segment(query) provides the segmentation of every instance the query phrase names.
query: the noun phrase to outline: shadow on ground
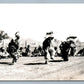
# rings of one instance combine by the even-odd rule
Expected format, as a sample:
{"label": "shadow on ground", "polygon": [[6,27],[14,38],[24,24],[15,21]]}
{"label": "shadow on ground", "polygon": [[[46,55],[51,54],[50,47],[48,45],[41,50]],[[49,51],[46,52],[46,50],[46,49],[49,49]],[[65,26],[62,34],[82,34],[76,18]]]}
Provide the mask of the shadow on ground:
{"label": "shadow on ground", "polygon": [[48,62],[63,62],[63,60],[51,60]]}
{"label": "shadow on ground", "polygon": [[26,65],[45,65],[45,63],[26,63],[28,64],[23,64]]}
{"label": "shadow on ground", "polygon": [[[23,64],[26,65],[47,65],[44,63],[26,63],[28,64]],[[49,60],[51,61],[47,61],[50,62],[63,62],[63,60]]]}
{"label": "shadow on ground", "polygon": [[10,65],[14,65],[12,63],[8,62],[0,62],[0,64]]}

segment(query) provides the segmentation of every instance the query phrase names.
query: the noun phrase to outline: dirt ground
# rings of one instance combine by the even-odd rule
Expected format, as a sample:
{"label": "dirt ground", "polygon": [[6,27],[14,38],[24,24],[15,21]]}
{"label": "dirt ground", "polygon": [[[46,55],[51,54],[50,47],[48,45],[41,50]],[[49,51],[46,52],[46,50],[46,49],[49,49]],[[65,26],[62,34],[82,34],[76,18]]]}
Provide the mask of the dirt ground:
{"label": "dirt ground", "polygon": [[84,80],[84,58],[83,56],[81,57],[69,57],[69,61],[68,62],[60,61],[62,60],[61,57],[55,57],[55,60],[54,61],[50,60],[49,60],[48,64],[44,64],[44,62],[45,62],[43,57],[20,57],[17,62],[18,63],[16,63],[13,65],[11,65],[12,59],[1,59],[0,62],[0,80],[31,80],[29,81],[34,80]]}

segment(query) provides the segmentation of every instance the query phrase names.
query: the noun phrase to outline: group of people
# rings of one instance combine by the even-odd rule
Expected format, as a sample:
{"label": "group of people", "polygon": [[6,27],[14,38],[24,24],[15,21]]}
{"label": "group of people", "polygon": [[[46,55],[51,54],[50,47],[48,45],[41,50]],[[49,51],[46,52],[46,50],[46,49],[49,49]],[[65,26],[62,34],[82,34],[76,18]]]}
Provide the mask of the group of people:
{"label": "group of people", "polygon": [[[49,63],[48,62],[48,52],[50,55],[50,57],[53,61],[54,59],[53,55],[54,57],[55,55],[55,51],[54,53],[55,49],[55,46],[54,48],[53,43],[54,37],[52,35],[53,32],[47,34],[50,34],[50,36],[46,38],[45,39],[43,42],[43,48],[44,52],[45,64]],[[67,41],[63,41],[60,45],[59,47],[60,49],[60,54],[59,54],[63,59],[64,61],[68,61],[69,59],[68,58],[70,50],[71,50],[71,55],[74,55],[75,49],[76,49],[75,42],[70,40],[65,40]]]}
{"label": "group of people", "polygon": [[[49,63],[48,62],[48,55],[50,55],[50,57],[53,61],[54,59],[54,57],[56,53],[57,48],[58,47],[54,46],[54,37],[52,36],[53,32],[51,32],[47,33],[47,35],[49,37],[45,37],[45,38],[42,44],[42,48],[40,45],[37,50],[36,46],[34,50],[32,53],[34,55],[36,55],[38,53],[41,53],[37,55],[43,54],[41,55],[43,55],[45,60],[45,64]],[[19,47],[19,41],[20,37],[19,32],[16,32],[15,35],[15,39],[12,39],[9,43],[7,49],[7,51],[12,58],[13,58],[12,63],[13,65],[16,61],[17,63],[18,58],[19,58],[18,54],[18,50],[22,50],[23,49]],[[60,54],[57,53],[58,56],[59,54],[63,59],[64,61],[68,61],[68,57],[70,49],[72,49],[71,53],[73,54],[73,46],[72,48],[71,44],[75,45],[76,44],[72,41],[65,40],[67,41],[63,41],[60,45],[59,47],[61,52],[60,53]],[[24,55],[24,54],[27,55],[28,53],[29,51],[30,53],[30,45],[28,45],[25,51],[26,52],[21,54]]]}

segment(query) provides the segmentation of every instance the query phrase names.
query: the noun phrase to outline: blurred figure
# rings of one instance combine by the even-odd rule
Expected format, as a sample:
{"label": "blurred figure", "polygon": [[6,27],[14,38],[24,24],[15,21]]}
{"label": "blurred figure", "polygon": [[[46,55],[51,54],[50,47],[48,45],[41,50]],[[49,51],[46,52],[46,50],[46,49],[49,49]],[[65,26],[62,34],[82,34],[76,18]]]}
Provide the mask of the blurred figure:
{"label": "blurred figure", "polygon": [[28,45],[26,49],[26,52],[29,57],[30,49],[30,45]]}
{"label": "blurred figure", "polygon": [[69,38],[68,36],[66,40],[71,41],[72,41],[69,54],[71,56],[75,56],[76,50],[76,44],[77,36],[69,36]]}
{"label": "blurred figure", "polygon": [[53,60],[54,60],[53,56],[55,55],[55,50],[54,49],[53,42],[54,38],[52,34],[54,32],[50,32],[46,34],[51,35],[46,38],[45,39],[43,42],[43,46],[44,54],[45,64],[47,64],[48,56],[47,58],[48,52],[50,54],[50,58]]}
{"label": "blurred figure", "polygon": [[38,52],[41,57],[42,54],[42,48],[39,44],[38,48]]}
{"label": "blurred figure", "polygon": [[65,41],[63,42],[62,42],[60,46],[61,54],[62,57],[64,61],[68,61],[68,57],[69,51],[71,47],[71,44],[74,42],[70,41]]}
{"label": "blurred figure", "polygon": [[75,45],[74,48],[72,45],[70,48],[70,56],[75,56],[76,49]]}
{"label": "blurred figure", "polygon": [[80,56],[84,56],[84,48],[83,48],[79,50],[76,55]]}
{"label": "blurred figure", "polygon": [[19,48],[19,38],[20,40],[19,32],[16,32],[15,35],[15,39],[12,39],[10,42],[8,46],[8,49],[7,50],[10,55],[13,59],[12,62],[13,65],[15,61],[16,63],[17,61],[17,52]]}
{"label": "blurred figure", "polygon": [[38,54],[39,52],[37,47],[35,47],[33,53],[32,51],[33,56],[38,56]]}

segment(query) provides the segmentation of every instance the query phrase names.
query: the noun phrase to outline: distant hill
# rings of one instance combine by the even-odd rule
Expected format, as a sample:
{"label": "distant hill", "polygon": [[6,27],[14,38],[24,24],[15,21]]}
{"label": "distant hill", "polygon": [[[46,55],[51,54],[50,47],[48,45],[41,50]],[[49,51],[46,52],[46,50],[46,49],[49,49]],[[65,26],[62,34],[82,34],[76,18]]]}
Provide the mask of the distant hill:
{"label": "distant hill", "polygon": [[35,49],[33,48],[40,46],[38,45],[42,46],[42,43],[29,38],[27,39],[21,38],[20,41],[20,47],[27,47],[27,45],[30,45],[30,49],[33,50]]}
{"label": "distant hill", "polygon": [[20,46],[24,46],[25,48],[26,45],[37,46],[43,44],[40,42],[36,41],[29,38],[27,39],[21,38],[20,41]]}

